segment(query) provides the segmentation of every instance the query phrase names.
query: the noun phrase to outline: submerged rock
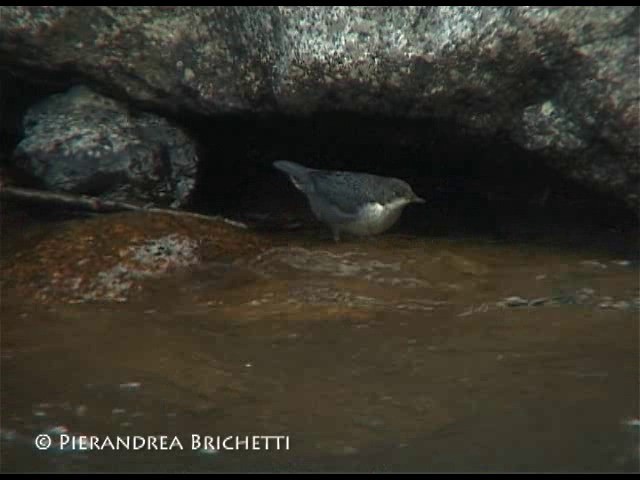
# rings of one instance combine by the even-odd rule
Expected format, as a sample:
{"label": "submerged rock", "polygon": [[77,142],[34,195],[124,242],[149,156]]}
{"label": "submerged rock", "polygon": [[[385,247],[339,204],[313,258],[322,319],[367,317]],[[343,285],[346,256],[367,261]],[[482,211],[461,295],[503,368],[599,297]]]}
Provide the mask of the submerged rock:
{"label": "submerged rock", "polygon": [[87,220],[73,220],[48,229],[44,237],[39,237],[34,244],[28,242],[16,251],[4,253],[0,267],[0,288],[4,301],[15,299],[21,301],[26,299],[40,303],[79,303],[93,301],[126,301],[144,292],[146,281],[169,275],[211,261],[229,261],[261,251],[261,241],[249,232],[234,227],[222,221],[196,219],[188,217],[177,218],[171,215],[140,213],[109,214]]}
{"label": "submerged rock", "polygon": [[15,161],[18,166],[38,179],[49,189],[98,196],[111,200],[141,202],[147,204],[182,206],[187,202],[194,187],[198,157],[194,143],[186,134],[163,118],[148,114],[133,114],[122,104],[93,92],[84,86],[77,86],[65,93],[52,96],[31,108],[24,118],[25,136],[16,149]]}
{"label": "submerged rock", "polygon": [[469,6],[367,7],[360,6],[314,7],[52,7],[0,6],[0,59],[7,65],[82,74],[105,87],[145,105],[204,114],[277,112],[303,114],[324,111],[344,111],[414,118],[448,118],[476,134],[508,136],[528,150],[541,151],[551,165],[574,178],[625,199],[629,205],[638,206],[639,163],[638,47],[639,7],[473,7]]}

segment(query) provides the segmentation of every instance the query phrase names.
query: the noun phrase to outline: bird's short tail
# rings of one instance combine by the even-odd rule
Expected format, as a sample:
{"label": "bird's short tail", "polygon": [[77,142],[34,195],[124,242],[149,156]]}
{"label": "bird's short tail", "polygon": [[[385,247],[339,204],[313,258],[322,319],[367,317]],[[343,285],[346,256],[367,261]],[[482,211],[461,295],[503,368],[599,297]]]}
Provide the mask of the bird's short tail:
{"label": "bird's short tail", "polygon": [[273,163],[274,167],[288,174],[291,180],[298,189],[304,191],[308,188],[309,182],[309,172],[313,170],[293,162],[285,161],[277,161]]}

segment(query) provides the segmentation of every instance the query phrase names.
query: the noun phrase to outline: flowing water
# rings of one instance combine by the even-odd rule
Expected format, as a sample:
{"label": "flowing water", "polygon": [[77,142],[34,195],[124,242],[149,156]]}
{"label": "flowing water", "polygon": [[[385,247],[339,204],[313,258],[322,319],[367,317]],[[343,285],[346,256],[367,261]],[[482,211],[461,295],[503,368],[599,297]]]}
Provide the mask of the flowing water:
{"label": "flowing water", "polygon": [[[141,294],[122,302],[40,303],[5,293],[2,300],[2,470],[7,471],[449,471],[635,471],[639,470],[638,258],[597,248],[577,248],[520,242],[497,242],[472,237],[448,239],[390,233],[371,239],[352,239],[335,245],[326,237],[300,232],[261,233],[270,246],[250,255],[206,261],[147,282]],[[102,441],[129,436],[145,442],[142,448],[114,451]],[[235,437],[219,450],[201,448],[205,437]],[[33,442],[43,432],[54,441],[48,450],[38,450]],[[82,437],[96,436],[102,447],[82,448]],[[165,436],[164,449],[153,450],[149,438],[160,441]],[[253,444],[253,436],[279,436],[281,441],[259,439]],[[8,232],[15,240],[25,232]],[[70,443],[60,446],[61,434]]]}

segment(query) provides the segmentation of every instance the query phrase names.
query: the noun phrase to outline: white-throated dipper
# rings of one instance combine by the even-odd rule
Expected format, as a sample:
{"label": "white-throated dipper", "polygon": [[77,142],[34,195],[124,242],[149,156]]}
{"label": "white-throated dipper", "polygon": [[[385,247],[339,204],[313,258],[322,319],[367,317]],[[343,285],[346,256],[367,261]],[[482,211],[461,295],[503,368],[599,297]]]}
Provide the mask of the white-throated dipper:
{"label": "white-throated dipper", "polygon": [[391,227],[399,218],[405,206],[411,203],[425,203],[425,200],[417,196],[405,181],[395,178],[362,173],[313,169],[288,161],[275,161],[274,167],[286,173],[294,185],[307,196],[310,206],[316,217],[330,227],[335,241],[339,241],[341,232],[345,232],[362,236],[379,234]]}

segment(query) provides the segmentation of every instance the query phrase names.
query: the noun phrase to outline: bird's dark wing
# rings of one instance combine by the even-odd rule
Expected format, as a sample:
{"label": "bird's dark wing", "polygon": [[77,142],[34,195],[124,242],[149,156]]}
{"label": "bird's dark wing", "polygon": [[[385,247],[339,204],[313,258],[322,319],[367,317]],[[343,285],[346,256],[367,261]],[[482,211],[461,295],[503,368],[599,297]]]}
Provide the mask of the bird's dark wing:
{"label": "bird's dark wing", "polygon": [[380,201],[380,183],[377,176],[366,174],[358,174],[338,172],[329,172],[320,170],[312,171],[310,176],[313,182],[315,188],[315,192],[329,202],[336,206],[338,209],[346,214],[356,214],[359,209],[364,203]]}

